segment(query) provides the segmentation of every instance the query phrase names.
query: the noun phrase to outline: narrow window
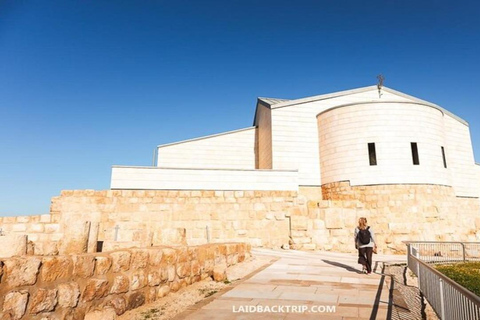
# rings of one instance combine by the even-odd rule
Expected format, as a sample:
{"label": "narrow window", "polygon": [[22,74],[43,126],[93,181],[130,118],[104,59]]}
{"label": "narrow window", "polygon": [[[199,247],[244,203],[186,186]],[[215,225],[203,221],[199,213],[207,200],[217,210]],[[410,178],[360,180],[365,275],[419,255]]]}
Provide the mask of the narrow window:
{"label": "narrow window", "polygon": [[368,143],[368,144],[369,162],[371,166],[376,165],[377,165],[376,152],[375,147],[375,143]]}
{"label": "narrow window", "polygon": [[443,146],[441,146],[442,155],[443,159],[444,168],[447,168],[447,164],[445,155],[445,151]]}
{"label": "narrow window", "polygon": [[416,142],[412,142],[411,144],[412,156],[413,164],[415,165],[419,165],[419,157],[417,144]]}

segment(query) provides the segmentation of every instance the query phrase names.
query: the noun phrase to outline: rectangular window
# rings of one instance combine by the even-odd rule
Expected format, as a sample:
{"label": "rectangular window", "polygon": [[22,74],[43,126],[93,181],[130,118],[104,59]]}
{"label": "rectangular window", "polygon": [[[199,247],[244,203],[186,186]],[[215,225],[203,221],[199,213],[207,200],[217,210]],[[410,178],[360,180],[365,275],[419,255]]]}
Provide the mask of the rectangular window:
{"label": "rectangular window", "polygon": [[375,147],[375,143],[368,143],[368,147],[369,159],[370,166],[377,165],[376,152]]}
{"label": "rectangular window", "polygon": [[445,154],[444,148],[445,147],[441,146],[441,150],[443,159],[444,168],[447,168],[447,164]]}
{"label": "rectangular window", "polygon": [[419,157],[417,144],[416,142],[412,142],[411,144],[412,156],[413,164],[415,165],[419,165]]}

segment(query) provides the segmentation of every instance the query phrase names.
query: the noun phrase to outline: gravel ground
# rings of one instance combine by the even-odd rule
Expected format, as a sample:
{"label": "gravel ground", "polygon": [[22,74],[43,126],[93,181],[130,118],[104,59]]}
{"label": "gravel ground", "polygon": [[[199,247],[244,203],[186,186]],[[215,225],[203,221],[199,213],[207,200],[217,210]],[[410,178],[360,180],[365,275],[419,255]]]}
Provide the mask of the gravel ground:
{"label": "gravel ground", "polygon": [[249,259],[249,260],[230,267],[227,270],[228,281],[224,282],[218,282],[214,281],[209,278],[205,280],[195,283],[174,293],[170,293],[165,297],[156,301],[133,310],[128,311],[119,317],[120,320],[166,320],[171,319],[196,304],[225,289],[233,283],[244,278],[253,272],[271,263],[273,257],[266,257],[257,255]]}
{"label": "gravel ground", "polygon": [[392,276],[387,281],[392,293],[393,306],[391,319],[396,320],[438,320],[436,314],[421,293],[417,286],[417,280],[414,274],[404,265],[385,265],[384,274]]}

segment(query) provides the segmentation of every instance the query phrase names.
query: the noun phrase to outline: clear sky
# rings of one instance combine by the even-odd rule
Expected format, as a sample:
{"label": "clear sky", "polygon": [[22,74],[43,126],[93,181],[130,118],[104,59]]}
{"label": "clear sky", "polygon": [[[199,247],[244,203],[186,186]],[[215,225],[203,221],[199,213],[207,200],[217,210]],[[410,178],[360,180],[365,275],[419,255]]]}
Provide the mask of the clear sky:
{"label": "clear sky", "polygon": [[62,189],[108,189],[112,165],[151,165],[153,148],[157,145],[252,126],[256,97],[261,96],[293,99],[373,85],[379,72],[384,74],[386,86],[440,105],[469,122],[477,162],[480,162],[480,1],[340,1],[249,1],[100,1],[42,1],[0,1],[0,215],[23,215],[48,213],[51,197],[59,195]]}

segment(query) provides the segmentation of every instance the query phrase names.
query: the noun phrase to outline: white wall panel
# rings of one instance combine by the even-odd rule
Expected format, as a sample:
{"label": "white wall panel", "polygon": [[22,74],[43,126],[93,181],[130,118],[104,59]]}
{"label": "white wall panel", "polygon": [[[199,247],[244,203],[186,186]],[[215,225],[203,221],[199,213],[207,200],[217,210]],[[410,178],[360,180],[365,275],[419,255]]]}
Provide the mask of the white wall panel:
{"label": "white wall panel", "polygon": [[157,166],[162,167],[189,168],[221,168],[244,169],[255,169],[255,127],[244,129],[206,137],[181,142],[158,147],[158,159]]}
{"label": "white wall panel", "polygon": [[122,167],[114,166],[112,170],[111,189],[144,189],[167,190],[298,190],[298,171],[261,170],[196,169],[180,168],[135,167]]}
{"label": "white wall panel", "polygon": [[447,145],[445,149],[448,167],[452,170],[453,180],[453,185],[457,196],[475,197],[479,197],[479,181],[476,179],[475,174],[476,169],[470,134],[469,127],[460,123],[449,116],[445,116],[445,123],[446,137]]}
{"label": "white wall panel", "polygon": [[[350,181],[351,185],[414,183],[452,185],[451,173],[449,168],[444,168],[441,150],[441,146],[445,146],[443,113],[436,109],[423,105],[408,103],[376,103],[353,105],[326,111],[318,116],[322,178],[322,184],[340,181]],[[369,166],[368,143],[375,143],[377,166]],[[413,165],[412,159],[411,142],[417,142],[420,165]]]}
{"label": "white wall panel", "polygon": [[321,177],[319,150],[318,127],[316,116],[321,112],[334,107],[346,104],[370,101],[411,101],[410,99],[383,90],[381,98],[380,98],[377,90],[373,89],[369,91],[351,94],[338,97],[309,102],[287,107],[272,108],[272,145],[273,169],[299,169],[299,181],[300,185],[321,185]]}

